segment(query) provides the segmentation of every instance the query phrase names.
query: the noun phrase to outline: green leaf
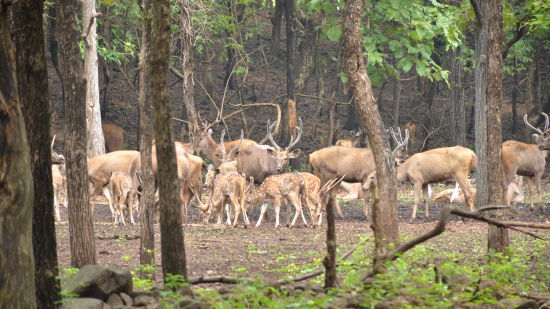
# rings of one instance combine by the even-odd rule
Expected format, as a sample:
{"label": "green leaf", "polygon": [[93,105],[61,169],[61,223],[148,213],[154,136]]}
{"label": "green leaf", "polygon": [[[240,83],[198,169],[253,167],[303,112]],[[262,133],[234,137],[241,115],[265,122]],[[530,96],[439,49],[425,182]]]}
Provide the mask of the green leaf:
{"label": "green leaf", "polygon": [[334,27],[329,28],[326,33],[329,40],[334,41],[332,42],[337,42],[340,38],[342,32],[341,28],[337,26],[332,26]]}

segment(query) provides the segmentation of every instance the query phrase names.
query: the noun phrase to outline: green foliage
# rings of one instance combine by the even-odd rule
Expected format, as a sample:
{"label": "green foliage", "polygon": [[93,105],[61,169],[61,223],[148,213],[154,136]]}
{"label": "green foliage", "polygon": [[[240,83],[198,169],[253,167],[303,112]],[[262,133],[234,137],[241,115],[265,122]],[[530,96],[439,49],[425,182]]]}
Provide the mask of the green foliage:
{"label": "green foliage", "polygon": [[182,288],[189,287],[189,283],[185,281],[182,275],[167,274],[164,280],[164,285],[165,289],[159,292],[160,298],[160,302],[164,308],[180,308],[180,304],[189,298],[180,293]]}
{"label": "green foliage", "polygon": [[137,290],[149,291],[155,286],[155,282],[150,279],[154,273],[155,269],[154,265],[147,264],[145,265],[139,265],[135,267],[131,270],[133,285]]}

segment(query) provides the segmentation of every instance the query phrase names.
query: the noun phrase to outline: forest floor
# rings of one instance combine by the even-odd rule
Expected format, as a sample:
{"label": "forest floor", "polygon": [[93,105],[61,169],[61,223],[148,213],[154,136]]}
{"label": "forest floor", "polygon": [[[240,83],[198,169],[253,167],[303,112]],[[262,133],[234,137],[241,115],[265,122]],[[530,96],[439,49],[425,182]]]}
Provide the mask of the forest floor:
{"label": "forest floor", "polygon": [[[302,226],[290,229],[284,226],[286,219],[286,211],[281,211],[283,227],[275,228],[273,212],[269,212],[270,218],[259,227],[233,228],[215,224],[204,225],[199,223],[197,208],[191,207],[190,213],[191,223],[184,225],[185,243],[189,276],[216,275],[241,278],[262,278],[268,280],[273,280],[290,278],[322,267],[321,261],[325,254],[325,237],[326,227],[313,229]],[[101,203],[96,206],[94,220],[97,264],[135,269],[139,265],[140,225],[113,226],[108,205]],[[455,252],[465,259],[477,260],[486,253],[487,233],[487,224],[469,220],[463,221],[456,217],[452,217],[446,232],[428,242],[443,253]],[[362,201],[340,201],[346,219],[337,218],[336,227],[339,255],[360,243],[363,239],[372,237],[373,233],[368,222],[362,216]],[[419,207],[418,217],[413,223],[408,222],[412,209],[412,190],[401,190],[398,209],[401,237],[410,238],[421,234],[433,228],[437,221],[439,210],[446,205],[430,203],[430,219],[423,219],[423,206]],[[63,269],[70,267],[70,246],[68,228],[68,214],[65,208],[61,207],[61,221],[56,224],[59,266]],[[538,211],[530,212],[528,203],[521,203],[516,206],[517,212],[509,217],[509,220],[550,222],[550,203],[546,202],[543,212]],[[157,282],[160,282],[160,235],[159,224],[155,223],[155,247]],[[529,242],[532,238],[519,232],[511,231],[512,242]],[[375,242],[370,239],[363,248],[365,256],[370,256]],[[254,225],[259,214],[259,207],[255,207],[248,215]],[[544,197],[547,202],[550,196],[550,184],[545,184]],[[533,231],[546,239],[550,239],[550,231]],[[441,185],[435,188],[436,193],[445,187]],[[546,257],[550,256],[550,248]]]}

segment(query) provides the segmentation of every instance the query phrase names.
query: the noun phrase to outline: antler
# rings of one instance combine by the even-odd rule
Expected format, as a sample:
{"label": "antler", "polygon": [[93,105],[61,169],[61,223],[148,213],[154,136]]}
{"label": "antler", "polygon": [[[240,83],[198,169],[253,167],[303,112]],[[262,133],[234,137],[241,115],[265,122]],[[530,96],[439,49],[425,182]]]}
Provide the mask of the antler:
{"label": "antler", "polygon": [[405,129],[405,138],[403,139],[401,134],[401,130],[398,126],[398,130],[396,133],[393,128],[390,128],[390,132],[392,136],[397,144],[396,148],[392,151],[392,154],[396,155],[402,148],[406,146],[409,138],[409,133],[408,129]]}
{"label": "antler", "polygon": [[[542,135],[544,133],[540,129],[535,127],[528,122],[528,118],[527,114],[524,114],[524,123],[530,128],[534,130],[540,134]],[[542,113],[545,117],[545,131],[547,130],[548,126],[548,115],[544,113]]]}
{"label": "antler", "polygon": [[216,119],[211,123],[209,125],[207,120],[205,120],[203,121],[200,115],[200,113],[198,113],[199,123],[200,121],[203,127],[202,131],[205,132],[206,132],[221,121],[221,117],[220,113],[217,114]]}
{"label": "antler", "polygon": [[299,121],[299,126],[296,127],[298,132],[297,135],[296,140],[293,140],[293,137],[291,137],[291,140],[288,146],[285,150],[288,152],[291,148],[299,142],[302,136],[302,129],[303,125],[301,117],[297,120]]}
{"label": "antler", "polygon": [[56,135],[54,135],[52,139],[51,148],[52,149],[53,149],[55,141]]}
{"label": "antler", "polygon": [[549,116],[546,113],[542,112],[541,113],[545,118],[545,124],[544,129],[545,133],[549,128],[550,124]]}
{"label": "antler", "polygon": [[244,137],[244,132],[241,128],[241,133],[240,140],[237,144],[233,146],[229,153],[229,157],[231,157],[233,154],[240,146],[243,141]]}
{"label": "antler", "polygon": [[342,182],[345,177],[345,175],[343,175],[343,176],[339,178],[335,178],[330,180],[326,183],[323,186],[320,190],[319,193],[320,195],[324,195],[331,191],[331,190]]}
{"label": "antler", "polygon": [[277,122],[274,122],[272,125],[269,118],[268,120],[267,123],[267,136],[272,145],[278,150],[279,150],[283,149],[281,147],[277,145],[272,136],[272,131],[275,126],[276,126]]}

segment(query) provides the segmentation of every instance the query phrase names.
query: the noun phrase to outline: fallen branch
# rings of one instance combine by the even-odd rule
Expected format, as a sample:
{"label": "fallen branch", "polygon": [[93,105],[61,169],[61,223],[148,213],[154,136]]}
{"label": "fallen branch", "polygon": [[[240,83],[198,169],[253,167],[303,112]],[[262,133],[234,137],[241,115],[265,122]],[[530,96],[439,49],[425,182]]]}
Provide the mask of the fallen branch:
{"label": "fallen branch", "polygon": [[111,239],[118,240],[118,239],[125,240],[133,240],[140,239],[140,236],[138,235],[126,235],[122,236],[116,235],[112,235],[114,236],[104,237],[98,236],[98,239],[103,240],[113,240]]}
{"label": "fallen branch", "polygon": [[236,284],[240,282],[247,281],[246,279],[240,279],[221,276],[200,276],[198,277],[192,278],[188,280],[189,283],[193,285],[199,284],[212,283]]}

